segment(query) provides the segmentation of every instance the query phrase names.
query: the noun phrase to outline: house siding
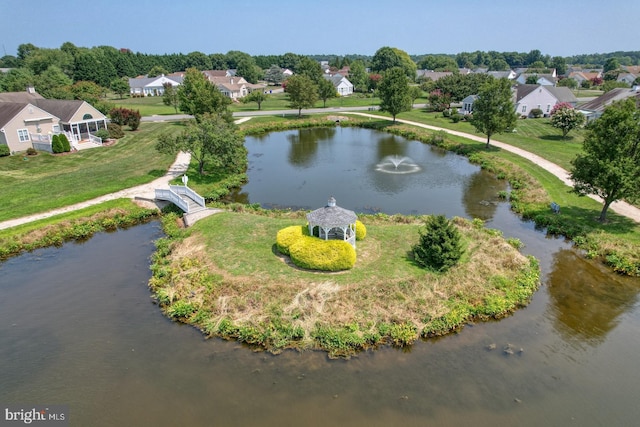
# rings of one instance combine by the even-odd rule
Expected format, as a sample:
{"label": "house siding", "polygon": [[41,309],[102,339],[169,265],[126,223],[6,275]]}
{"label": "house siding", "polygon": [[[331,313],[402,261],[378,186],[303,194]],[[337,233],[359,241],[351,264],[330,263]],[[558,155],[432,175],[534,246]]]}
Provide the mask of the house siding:
{"label": "house siding", "polygon": [[[43,110],[30,104],[28,104],[7,123],[2,128],[3,143],[7,144],[11,153],[21,152],[33,147],[32,143],[34,139],[38,139],[39,137],[46,138],[53,132],[53,126],[58,124],[58,118]],[[29,140],[21,143],[18,133],[19,129],[26,129],[29,134]],[[34,119],[50,117],[36,122]]]}
{"label": "house siding", "polygon": [[528,117],[533,109],[540,108],[543,112],[543,114],[548,114],[557,102],[557,98],[543,87],[542,85],[518,101],[516,105],[516,111],[518,115]]}

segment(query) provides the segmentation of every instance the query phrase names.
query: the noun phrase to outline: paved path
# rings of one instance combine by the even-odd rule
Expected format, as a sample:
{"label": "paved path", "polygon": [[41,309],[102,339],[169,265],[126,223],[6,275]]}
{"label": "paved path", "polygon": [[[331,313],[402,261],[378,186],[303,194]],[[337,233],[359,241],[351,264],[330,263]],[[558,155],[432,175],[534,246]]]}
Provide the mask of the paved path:
{"label": "paved path", "polygon": [[28,216],[0,222],[0,229],[4,229],[23,224],[54,216],[59,214],[66,213],[112,200],[120,198],[138,198],[153,201],[155,197],[155,188],[167,188],[170,180],[183,174],[188,168],[190,161],[190,154],[182,152],[177,155],[175,161],[169,169],[166,175],[149,183],[115,192],[86,201],[45,212]]}
{"label": "paved path", "polygon": [[[573,182],[570,178],[569,172],[557,165],[537,155],[505,143],[494,140],[491,140],[491,144],[504,150],[511,152],[529,160],[557,177],[568,186],[573,187]],[[618,201],[611,204],[610,209],[617,213],[640,223],[640,210],[634,206],[622,201]],[[486,138],[470,134],[410,121],[399,119],[395,121],[433,130],[442,131],[458,136],[481,142],[486,143]],[[348,114],[358,115],[380,119],[385,117],[363,113],[353,112]],[[590,195],[591,198],[603,204],[603,200],[596,196]]]}

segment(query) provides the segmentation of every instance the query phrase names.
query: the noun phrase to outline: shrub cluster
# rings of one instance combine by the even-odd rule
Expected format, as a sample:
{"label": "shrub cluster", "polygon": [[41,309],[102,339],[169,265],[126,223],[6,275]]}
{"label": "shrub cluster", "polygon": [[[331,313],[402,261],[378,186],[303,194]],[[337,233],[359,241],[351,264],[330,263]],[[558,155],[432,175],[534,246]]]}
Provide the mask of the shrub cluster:
{"label": "shrub cluster", "polygon": [[[356,251],[350,243],[342,240],[326,240],[315,237],[309,235],[308,227],[302,226],[289,226],[278,231],[276,238],[276,245],[279,252],[285,255],[289,255],[293,263],[302,268],[325,271],[337,271],[350,269],[355,265],[356,257]],[[356,226],[356,240],[363,240],[366,235],[366,227],[358,220]]]}
{"label": "shrub cluster", "polygon": [[309,236],[300,236],[289,248],[290,256],[293,263],[302,268],[325,271],[337,271],[351,269],[355,264],[356,258],[356,254],[355,250],[351,244],[342,240],[325,240]]}
{"label": "shrub cluster", "polygon": [[132,131],[136,131],[140,124],[141,116],[139,110],[135,110],[123,108],[113,108],[108,112],[112,122],[117,124],[121,126],[125,125],[129,126]]}
{"label": "shrub cluster", "polygon": [[0,144],[0,157],[9,156],[10,154],[10,150],[7,144]]}

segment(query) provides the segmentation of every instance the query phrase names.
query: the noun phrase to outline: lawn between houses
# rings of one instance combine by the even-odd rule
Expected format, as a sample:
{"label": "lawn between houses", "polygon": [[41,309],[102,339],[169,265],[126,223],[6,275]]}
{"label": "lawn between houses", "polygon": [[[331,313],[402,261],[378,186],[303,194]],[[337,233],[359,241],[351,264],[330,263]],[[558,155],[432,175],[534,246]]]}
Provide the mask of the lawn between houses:
{"label": "lawn between houses", "polygon": [[275,249],[275,237],[279,229],[292,225],[305,225],[304,212],[277,212],[241,208],[239,212],[224,212],[205,218],[186,230],[177,229],[174,217],[166,217],[164,222],[168,237],[160,240],[153,261],[150,286],[158,302],[169,317],[196,326],[207,335],[233,339],[276,353],[288,348],[326,350],[331,357],[347,357],[359,351],[385,344],[407,346],[419,338],[446,334],[475,319],[501,318],[526,303],[539,285],[539,271],[536,259],[523,255],[496,230],[485,229],[482,222],[455,218],[454,222],[462,234],[466,250],[461,262],[446,273],[440,274],[423,270],[412,261],[409,254],[411,247],[418,242],[422,217],[376,215],[359,217],[367,227],[367,237],[358,243],[356,265],[352,270],[336,273],[324,273],[299,269]]}

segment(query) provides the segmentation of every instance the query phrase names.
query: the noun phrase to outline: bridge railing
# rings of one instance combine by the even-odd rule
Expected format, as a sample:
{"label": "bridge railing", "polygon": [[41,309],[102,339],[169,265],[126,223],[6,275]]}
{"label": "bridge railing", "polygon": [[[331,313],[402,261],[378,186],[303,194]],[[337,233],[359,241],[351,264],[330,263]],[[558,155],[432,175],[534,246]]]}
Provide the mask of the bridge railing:
{"label": "bridge railing", "polygon": [[189,208],[188,203],[184,200],[175,192],[170,189],[155,189],[155,198],[159,200],[165,200],[169,201],[173,203],[180,208],[185,212],[189,213]]}
{"label": "bridge railing", "polygon": [[178,194],[182,194],[187,196],[193,200],[201,206],[204,207],[206,206],[205,199],[200,195],[190,188],[185,186],[175,185],[170,185],[169,188],[174,192]]}

